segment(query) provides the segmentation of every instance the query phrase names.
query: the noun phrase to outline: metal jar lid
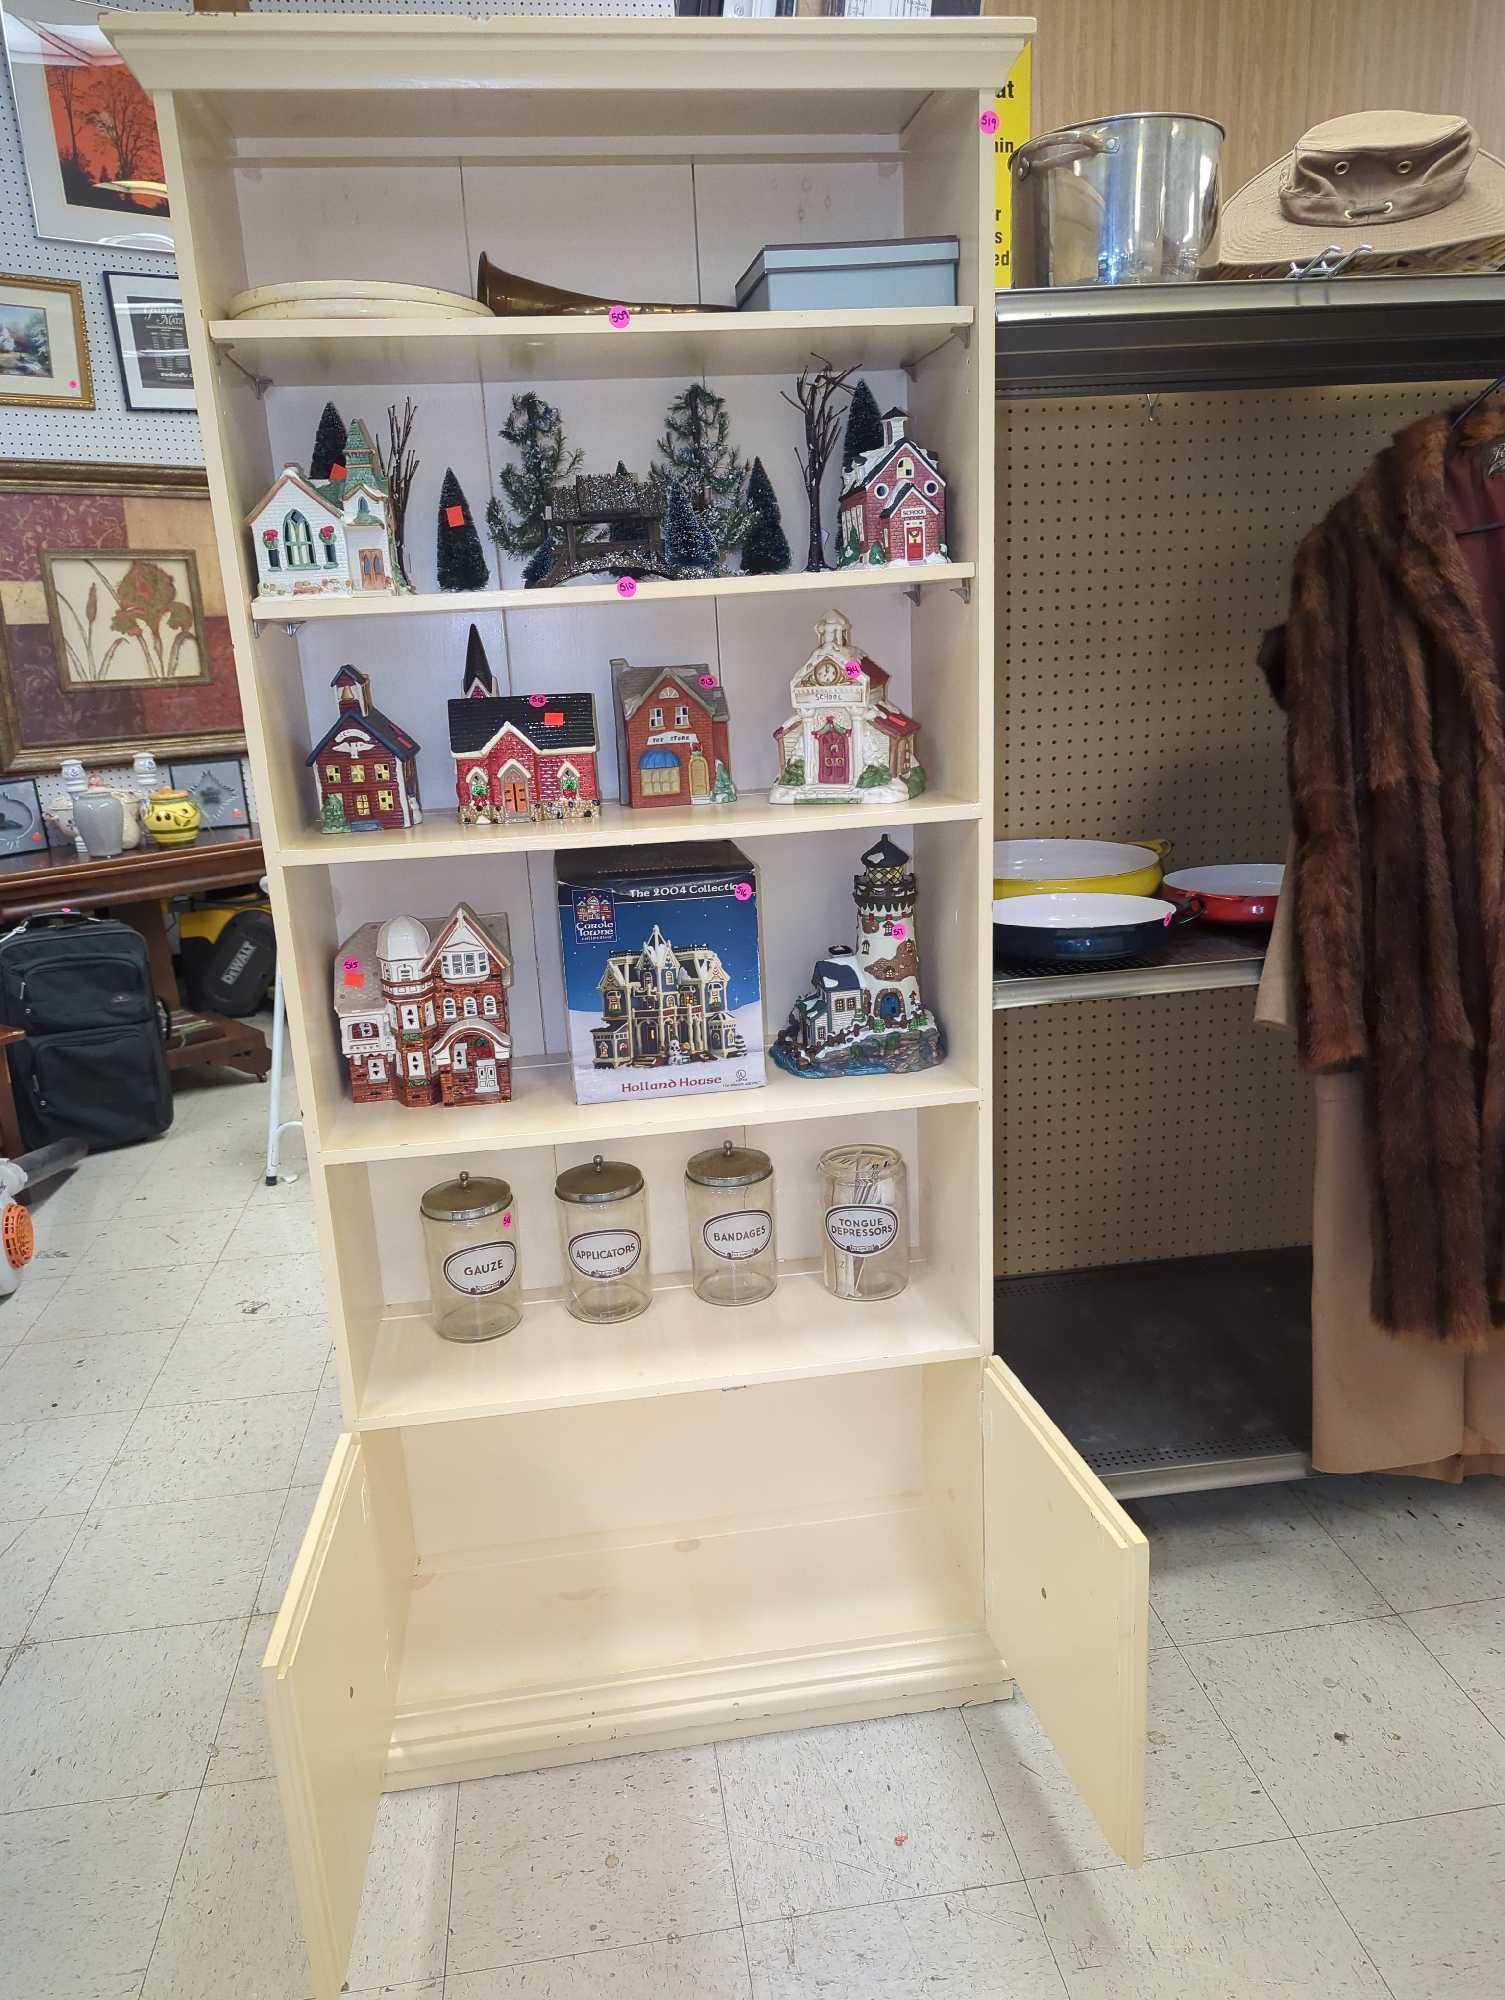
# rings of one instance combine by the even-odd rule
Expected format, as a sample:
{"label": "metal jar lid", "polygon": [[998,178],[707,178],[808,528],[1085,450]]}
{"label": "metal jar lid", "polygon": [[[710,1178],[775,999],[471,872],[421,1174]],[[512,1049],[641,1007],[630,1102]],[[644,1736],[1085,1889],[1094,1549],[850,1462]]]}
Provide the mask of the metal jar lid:
{"label": "metal jar lid", "polygon": [[457,1223],[477,1220],[512,1207],[513,1195],[509,1184],[500,1179],[487,1176],[474,1177],[462,1169],[457,1179],[436,1185],[423,1193],[420,1203],[421,1214],[441,1221]]}
{"label": "metal jar lid", "polygon": [[685,1168],[686,1179],[706,1187],[744,1187],[758,1183],[772,1175],[772,1162],[767,1154],[755,1148],[735,1145],[729,1139],[719,1148],[707,1149],[691,1157]]}
{"label": "metal jar lid", "polygon": [[597,1154],[590,1163],[583,1163],[562,1172],[556,1179],[555,1194],[559,1200],[572,1203],[599,1203],[622,1199],[640,1192],[644,1184],[641,1171],[630,1163],[606,1160]]}

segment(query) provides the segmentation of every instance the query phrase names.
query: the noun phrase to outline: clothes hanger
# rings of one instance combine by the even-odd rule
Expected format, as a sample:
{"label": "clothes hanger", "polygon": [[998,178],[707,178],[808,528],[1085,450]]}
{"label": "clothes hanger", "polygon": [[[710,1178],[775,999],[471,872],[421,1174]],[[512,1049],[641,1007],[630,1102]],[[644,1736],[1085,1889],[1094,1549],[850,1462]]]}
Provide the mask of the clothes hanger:
{"label": "clothes hanger", "polygon": [[[1453,443],[1460,428],[1468,418],[1505,386],[1505,374],[1496,378],[1472,398],[1451,420],[1449,435],[1449,447]],[[1505,527],[1505,519],[1477,524],[1456,530],[1456,539],[1496,532]]]}

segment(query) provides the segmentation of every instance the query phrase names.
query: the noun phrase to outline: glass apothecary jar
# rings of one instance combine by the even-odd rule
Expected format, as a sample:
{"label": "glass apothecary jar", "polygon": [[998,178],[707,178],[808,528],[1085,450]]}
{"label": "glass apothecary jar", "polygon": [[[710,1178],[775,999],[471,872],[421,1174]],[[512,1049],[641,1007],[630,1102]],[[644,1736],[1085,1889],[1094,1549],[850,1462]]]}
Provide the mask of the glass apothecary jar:
{"label": "glass apothecary jar", "polygon": [[694,1290],[703,1301],[722,1306],[749,1305],[770,1296],[777,1284],[773,1164],[768,1155],[757,1149],[728,1142],[695,1155],[686,1163],[685,1176]]}
{"label": "glass apothecary jar", "polygon": [[592,1161],[566,1170],[556,1179],[555,1192],[568,1310],[580,1320],[596,1323],[617,1323],[644,1312],[651,1300],[651,1273],[644,1179],[636,1166],[595,1156]]}
{"label": "glass apothecary jar", "polygon": [[823,1212],[823,1278],[827,1291],[839,1299],[871,1301],[893,1297],[905,1289],[909,1276],[909,1233],[907,1175],[904,1159],[895,1147],[880,1143],[857,1143],[830,1148],[821,1155],[818,1168]]}
{"label": "glass apothecary jar", "polygon": [[456,1179],[428,1188],[421,1197],[420,1208],[435,1327],[442,1337],[453,1341],[481,1342],[510,1332],[521,1319],[521,1284],[517,1246],[517,1220],[511,1187],[503,1180],[461,1172]]}

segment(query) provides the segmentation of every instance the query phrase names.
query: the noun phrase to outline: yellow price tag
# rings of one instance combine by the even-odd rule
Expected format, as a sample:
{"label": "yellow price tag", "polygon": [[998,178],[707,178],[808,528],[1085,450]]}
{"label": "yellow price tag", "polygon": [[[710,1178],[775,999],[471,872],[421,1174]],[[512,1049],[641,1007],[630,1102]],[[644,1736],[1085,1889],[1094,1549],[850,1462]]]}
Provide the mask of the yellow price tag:
{"label": "yellow price tag", "polygon": [[1031,79],[1032,45],[1026,44],[1011,66],[1005,83],[996,94],[995,105],[999,122],[993,141],[995,164],[995,289],[1008,289],[1012,282],[1012,233],[1011,162],[1015,151],[1029,139],[1031,130]]}

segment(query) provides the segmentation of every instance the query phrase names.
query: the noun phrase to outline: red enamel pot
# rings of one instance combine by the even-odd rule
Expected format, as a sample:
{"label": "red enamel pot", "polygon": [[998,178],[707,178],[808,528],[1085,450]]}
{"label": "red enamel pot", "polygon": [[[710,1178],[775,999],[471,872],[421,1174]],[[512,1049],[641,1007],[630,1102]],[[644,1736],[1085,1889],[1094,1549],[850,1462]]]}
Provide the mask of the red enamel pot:
{"label": "red enamel pot", "polygon": [[1205,921],[1233,925],[1268,925],[1273,922],[1285,871],[1279,864],[1218,864],[1178,870],[1164,877],[1161,894],[1183,906],[1199,898],[1203,904],[1202,916]]}

